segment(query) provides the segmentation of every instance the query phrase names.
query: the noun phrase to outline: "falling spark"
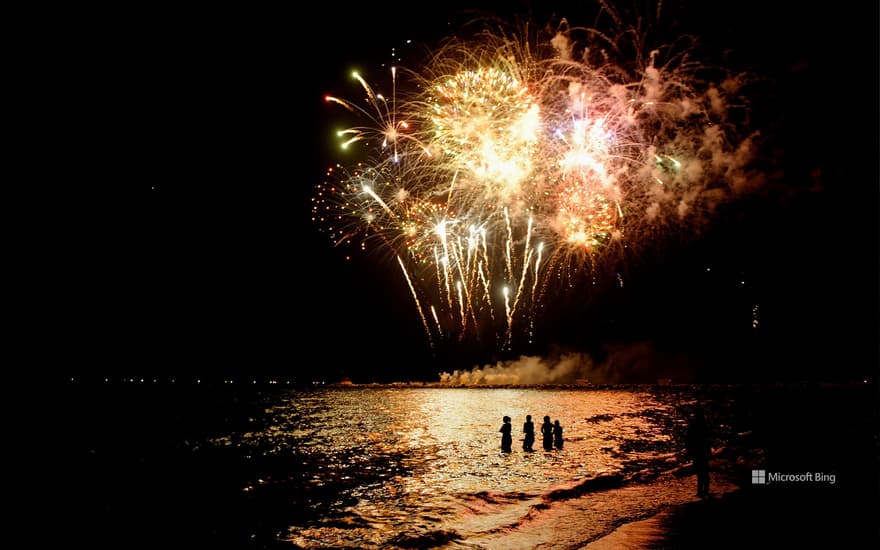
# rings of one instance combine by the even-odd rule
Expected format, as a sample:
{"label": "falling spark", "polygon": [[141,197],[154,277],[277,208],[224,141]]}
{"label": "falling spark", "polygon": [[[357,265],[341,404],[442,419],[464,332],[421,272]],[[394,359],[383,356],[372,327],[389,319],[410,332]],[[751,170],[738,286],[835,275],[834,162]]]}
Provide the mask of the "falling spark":
{"label": "falling spark", "polygon": [[407,271],[402,259],[398,257],[398,261],[405,278],[413,296],[417,310],[421,319],[430,344],[433,348],[433,342],[428,324],[422,309],[418,296]]}

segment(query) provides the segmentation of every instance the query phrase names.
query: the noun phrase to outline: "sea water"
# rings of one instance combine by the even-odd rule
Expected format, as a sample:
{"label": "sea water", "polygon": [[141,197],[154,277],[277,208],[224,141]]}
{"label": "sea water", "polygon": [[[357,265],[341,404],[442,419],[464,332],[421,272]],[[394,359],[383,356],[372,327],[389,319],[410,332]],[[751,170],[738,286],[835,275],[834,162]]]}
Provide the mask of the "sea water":
{"label": "sea water", "polygon": [[[219,435],[210,439],[210,445],[237,449],[257,461],[266,456],[286,456],[296,468],[267,471],[242,489],[259,499],[261,494],[276,495],[281,490],[301,501],[292,505],[300,511],[276,527],[275,537],[302,547],[436,547],[559,544],[565,530],[566,546],[583,544],[609,531],[620,523],[656,512],[663,506],[693,499],[694,483],[673,474],[683,463],[682,433],[687,419],[682,411],[695,404],[694,396],[675,392],[622,389],[589,390],[565,388],[394,388],[341,388],[273,394],[261,400],[265,416],[252,431]],[[545,415],[563,426],[564,448],[544,451],[539,428]],[[501,452],[499,430],[504,414],[513,418],[514,447],[511,453]],[[522,422],[531,414],[537,432],[534,453],[522,449]],[[723,420],[715,445],[721,446],[730,424]],[[588,521],[578,520],[574,532],[567,516],[579,514]]]}
{"label": "sea water", "polygon": [[[670,506],[696,500],[696,484],[683,448],[687,417],[697,405],[703,408],[712,431],[712,497],[747,484],[753,468],[775,471],[819,471],[837,475],[836,489],[864,483],[862,472],[872,468],[874,407],[870,387],[844,391],[738,386],[500,387],[355,386],[297,388],[147,383],[63,388],[51,401],[60,410],[43,428],[61,484],[51,490],[50,506],[58,511],[59,530],[68,540],[101,541],[114,547],[301,548],[582,548],[623,524],[655,514]],[[564,428],[564,448],[544,451],[539,428],[546,415]],[[535,452],[522,450],[522,423],[531,414],[536,428]],[[513,418],[513,452],[502,453],[500,427],[504,415]]]}

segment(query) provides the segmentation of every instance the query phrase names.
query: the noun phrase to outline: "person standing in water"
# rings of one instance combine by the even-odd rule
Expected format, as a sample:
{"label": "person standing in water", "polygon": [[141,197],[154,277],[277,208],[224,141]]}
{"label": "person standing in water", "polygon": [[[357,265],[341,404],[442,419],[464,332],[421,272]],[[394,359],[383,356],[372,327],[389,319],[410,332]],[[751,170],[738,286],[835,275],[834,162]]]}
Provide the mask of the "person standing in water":
{"label": "person standing in water", "polygon": [[553,426],[549,416],[545,416],[543,423],[541,426],[541,431],[543,438],[543,448],[548,451],[553,449]]}
{"label": "person standing in water", "polygon": [[553,432],[553,444],[556,449],[563,449],[563,429],[558,419],[554,421]]}
{"label": "person standing in water", "polygon": [[502,435],[501,442],[501,448],[502,452],[511,452],[512,448],[512,431],[511,418],[508,416],[503,416],[503,423],[499,431]]}
{"label": "person standing in water", "polygon": [[523,444],[523,450],[529,452],[534,451],[533,446],[535,438],[534,428],[534,424],[531,415],[527,415],[526,420],[523,425],[523,431],[524,435]]}
{"label": "person standing in water", "polygon": [[704,413],[701,408],[697,408],[693,413],[688,423],[686,438],[686,450],[692,462],[697,478],[697,497],[709,497],[710,478],[709,473],[709,462],[711,455],[711,441]]}

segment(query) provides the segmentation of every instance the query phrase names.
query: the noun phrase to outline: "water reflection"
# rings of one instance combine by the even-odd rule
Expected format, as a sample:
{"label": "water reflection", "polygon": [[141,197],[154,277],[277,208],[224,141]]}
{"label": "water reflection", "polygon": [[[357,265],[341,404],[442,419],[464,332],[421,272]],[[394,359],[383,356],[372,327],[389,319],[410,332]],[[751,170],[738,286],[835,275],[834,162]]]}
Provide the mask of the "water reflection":
{"label": "water reflection", "polygon": [[[481,528],[495,515],[515,517],[532,500],[555,488],[598,475],[626,474],[664,467],[676,450],[673,432],[678,419],[674,406],[647,392],[603,390],[452,388],[333,388],[307,392],[294,392],[268,397],[261,429],[229,436],[227,443],[234,441],[249,452],[288,457],[301,466],[285,473],[282,468],[263,476],[285,485],[294,499],[305,500],[293,508],[313,511],[289,518],[291,536],[303,545],[314,536],[347,544],[371,544],[394,533],[428,532],[479,515]],[[548,416],[565,426],[565,449],[544,452],[539,445],[533,453],[522,452],[522,423],[528,413],[538,420]],[[498,429],[504,414],[513,417],[514,452],[501,453]]]}

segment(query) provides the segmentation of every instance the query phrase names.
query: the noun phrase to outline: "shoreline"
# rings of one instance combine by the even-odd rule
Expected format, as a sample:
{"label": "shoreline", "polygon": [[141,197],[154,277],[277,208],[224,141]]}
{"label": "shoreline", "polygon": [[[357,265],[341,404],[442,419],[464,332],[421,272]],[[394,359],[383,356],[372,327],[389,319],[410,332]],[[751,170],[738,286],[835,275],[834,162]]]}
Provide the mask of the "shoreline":
{"label": "shoreline", "polygon": [[876,547],[880,541],[878,494],[876,486],[840,488],[802,485],[779,485],[775,487],[763,485],[745,485],[736,490],[696,501],[671,506],[648,518],[623,524],[610,533],[584,546],[580,550],[643,550],[776,547]]}
{"label": "shoreline", "polygon": [[650,517],[622,524],[612,532],[584,546],[581,550],[655,550],[669,548],[718,548],[728,544],[738,548],[754,546],[753,541],[748,546],[742,541],[726,538],[724,543],[706,536],[707,531],[715,533],[714,539],[727,530],[725,524],[738,514],[718,513],[723,508],[734,508],[738,506],[735,495],[742,492],[742,488],[701,500],[670,506]]}

